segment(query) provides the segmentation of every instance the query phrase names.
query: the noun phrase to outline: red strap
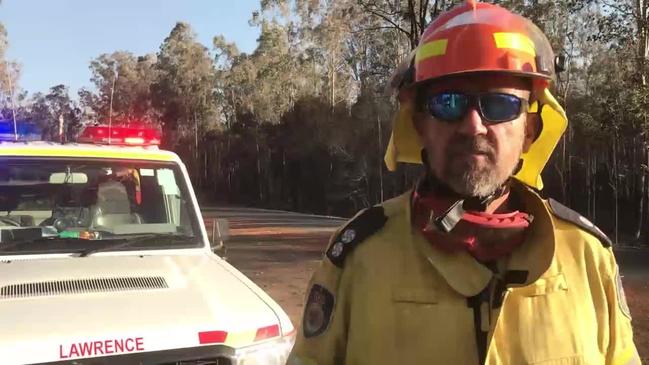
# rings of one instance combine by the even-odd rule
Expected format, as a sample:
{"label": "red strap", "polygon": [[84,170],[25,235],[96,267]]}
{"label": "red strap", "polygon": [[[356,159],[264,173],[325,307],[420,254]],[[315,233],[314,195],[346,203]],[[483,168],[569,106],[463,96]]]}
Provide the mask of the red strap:
{"label": "red strap", "polygon": [[518,211],[509,213],[499,214],[494,213],[490,214],[482,212],[466,212],[462,218],[465,221],[487,228],[527,228],[531,221],[530,215],[526,213]]}
{"label": "red strap", "polygon": [[434,227],[432,223],[435,217],[435,212],[443,212],[454,202],[443,199],[439,199],[432,197],[423,197],[416,192],[413,194],[412,215],[412,224],[420,230],[422,234],[430,243],[447,252],[456,252],[464,249],[480,261],[492,261],[507,255],[524,242],[525,232],[533,219],[529,214],[518,211],[507,213],[492,214],[472,211],[464,213],[460,222],[450,233],[442,232]]}

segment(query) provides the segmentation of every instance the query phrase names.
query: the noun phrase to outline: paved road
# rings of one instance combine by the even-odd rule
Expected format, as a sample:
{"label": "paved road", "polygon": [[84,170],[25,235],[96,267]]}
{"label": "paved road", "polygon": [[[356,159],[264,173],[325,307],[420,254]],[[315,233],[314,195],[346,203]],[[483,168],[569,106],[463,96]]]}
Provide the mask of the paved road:
{"label": "paved road", "polygon": [[322,252],[327,242],[327,238],[347,220],[341,218],[320,216],[281,211],[250,208],[240,208],[232,207],[220,208],[203,208],[203,214],[209,231],[212,218],[224,218],[228,220],[231,234],[228,247],[234,249],[239,249],[243,245],[255,244],[264,246],[273,244],[307,240],[319,242],[317,249]]}
{"label": "paved road", "polygon": [[228,218],[231,228],[243,228],[280,226],[285,227],[302,227],[306,228],[321,227],[325,227],[334,228],[346,221],[342,218],[311,215],[292,212],[279,211],[254,208],[226,207],[204,207],[202,211],[205,218]]}

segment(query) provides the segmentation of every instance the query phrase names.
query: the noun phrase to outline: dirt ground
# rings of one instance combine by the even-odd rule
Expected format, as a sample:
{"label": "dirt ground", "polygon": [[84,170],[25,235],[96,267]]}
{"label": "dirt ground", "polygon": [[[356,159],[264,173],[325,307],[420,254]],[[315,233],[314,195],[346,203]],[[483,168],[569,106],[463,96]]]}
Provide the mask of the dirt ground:
{"label": "dirt ground", "polygon": [[[304,296],[311,274],[319,264],[331,231],[322,230],[305,233],[301,231],[282,232],[282,230],[259,232],[233,231],[227,254],[228,261],[249,277],[279,303],[289,315],[295,326],[299,326],[302,316]],[[628,304],[632,312],[635,337],[635,342],[644,363],[649,364],[649,280],[635,276],[625,278],[624,283]]]}
{"label": "dirt ground", "polygon": [[[261,242],[250,242],[246,239],[228,244],[227,258],[229,262],[241,271],[269,294],[287,313],[296,327],[300,325],[302,314],[304,297],[310,277],[321,261],[323,251],[328,241],[330,232],[308,234],[307,236],[297,235],[290,235],[291,239],[279,241],[274,236],[254,237]],[[299,241],[299,245],[295,244]]]}

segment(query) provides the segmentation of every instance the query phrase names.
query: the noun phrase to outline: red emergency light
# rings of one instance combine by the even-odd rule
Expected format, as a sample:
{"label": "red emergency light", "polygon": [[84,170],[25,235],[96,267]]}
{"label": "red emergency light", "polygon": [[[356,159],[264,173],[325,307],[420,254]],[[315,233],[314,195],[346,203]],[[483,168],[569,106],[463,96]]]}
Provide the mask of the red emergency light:
{"label": "red emergency light", "polygon": [[154,128],[140,128],[124,126],[114,126],[110,127],[105,125],[89,126],[84,129],[78,138],[78,142],[83,143],[118,145],[131,146],[156,146],[161,144],[161,135],[160,131]]}

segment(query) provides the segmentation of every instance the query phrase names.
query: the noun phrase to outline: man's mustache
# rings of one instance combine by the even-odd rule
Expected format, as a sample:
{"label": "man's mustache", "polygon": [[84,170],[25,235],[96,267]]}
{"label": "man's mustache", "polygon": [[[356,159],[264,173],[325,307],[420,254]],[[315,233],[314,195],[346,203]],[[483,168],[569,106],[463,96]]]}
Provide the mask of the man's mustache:
{"label": "man's mustache", "polygon": [[458,136],[450,140],[447,147],[447,155],[451,156],[463,154],[483,154],[493,161],[495,157],[495,149],[489,142],[485,136],[479,135],[481,136],[472,137]]}

